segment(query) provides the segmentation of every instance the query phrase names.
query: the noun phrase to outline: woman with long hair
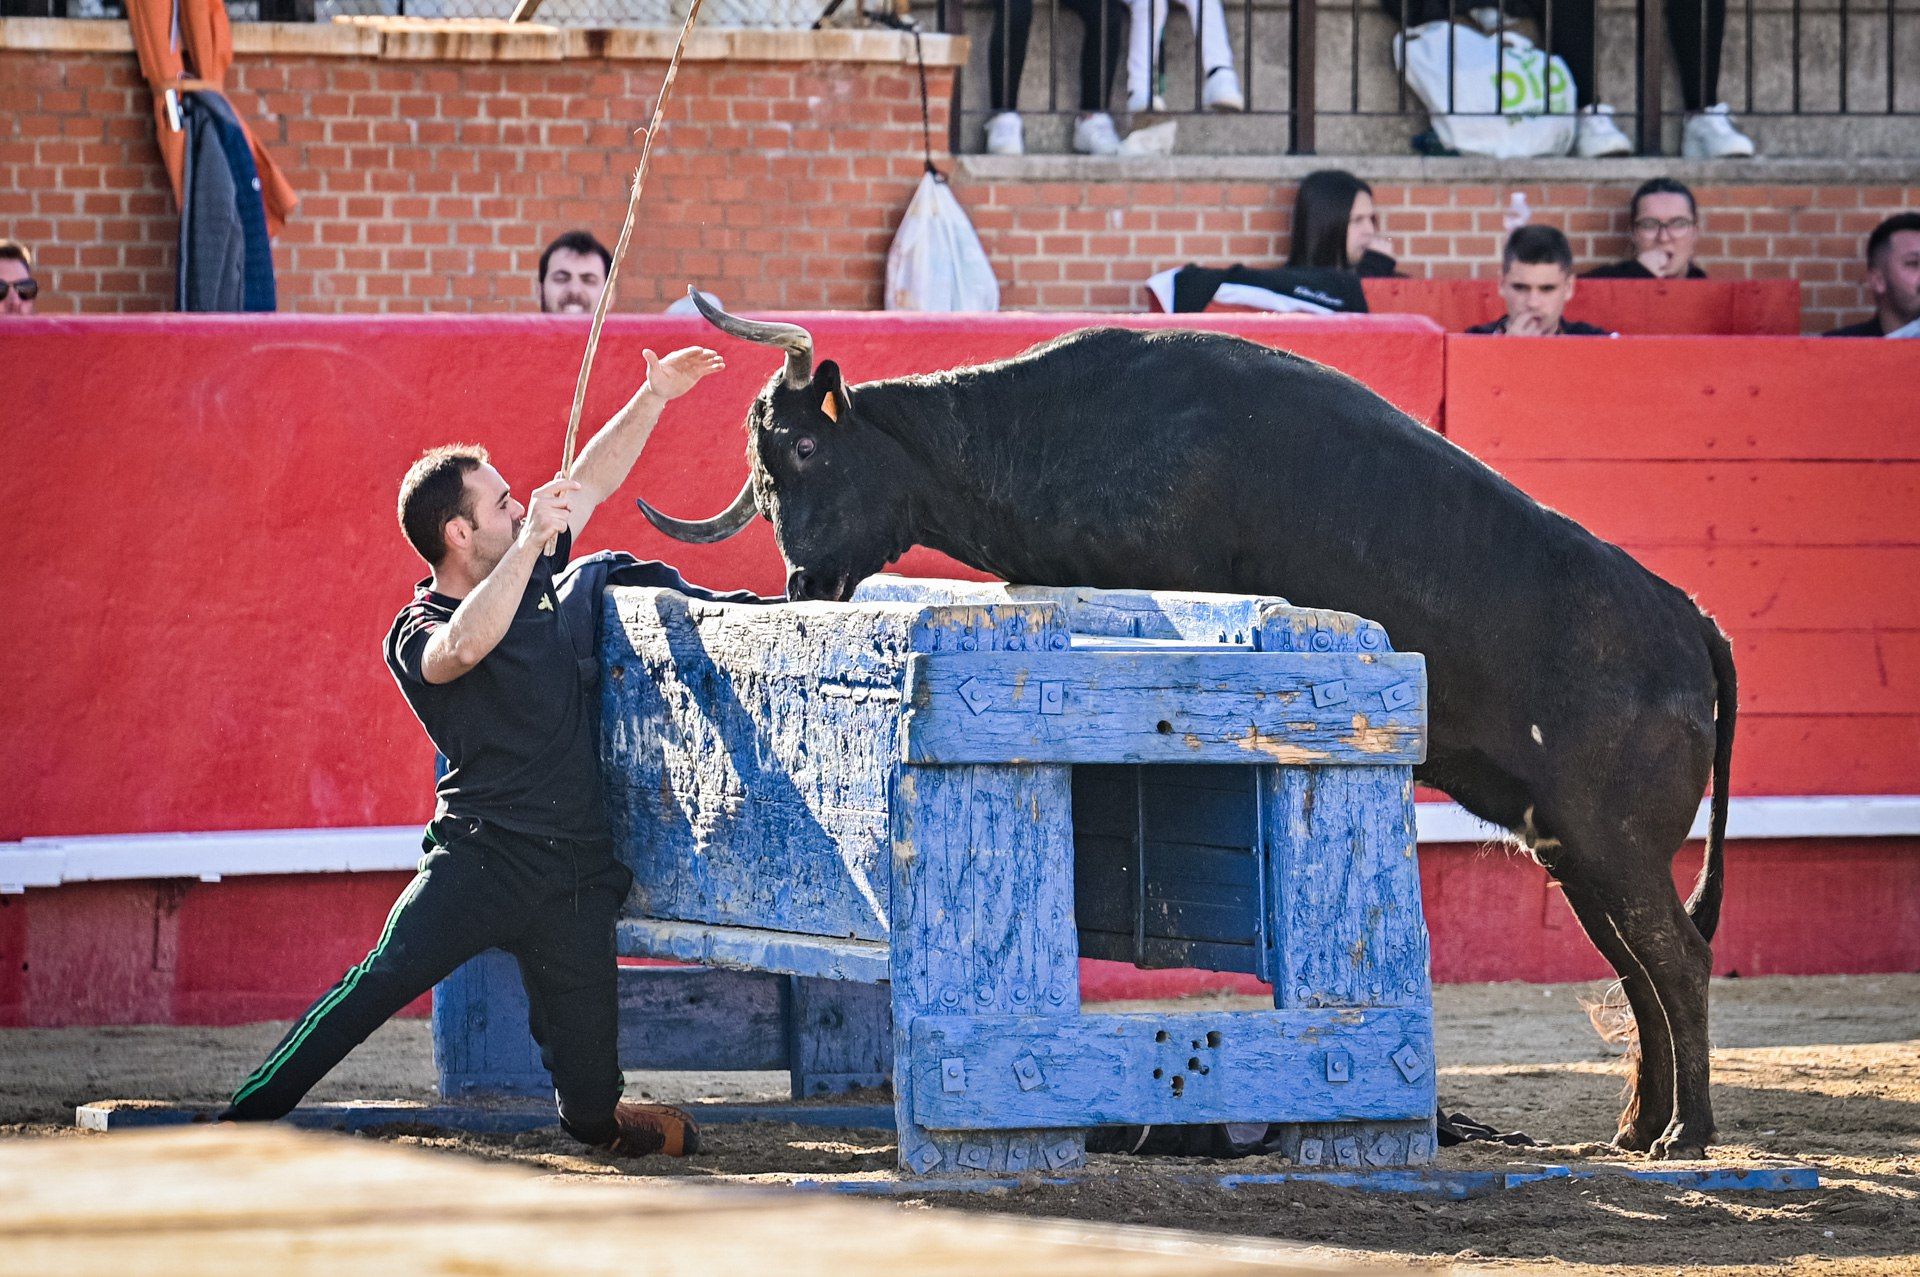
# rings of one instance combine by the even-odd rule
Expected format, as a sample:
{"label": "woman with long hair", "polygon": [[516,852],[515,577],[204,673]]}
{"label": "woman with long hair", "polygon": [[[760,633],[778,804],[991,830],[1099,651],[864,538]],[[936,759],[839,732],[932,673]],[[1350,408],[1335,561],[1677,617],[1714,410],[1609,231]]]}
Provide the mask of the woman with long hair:
{"label": "woman with long hair", "polygon": [[1308,174],[1298,187],[1294,208],[1288,266],[1328,268],[1350,271],[1364,277],[1384,277],[1396,275],[1396,260],[1388,253],[1392,242],[1381,234],[1370,185],[1343,170],[1323,170]]}

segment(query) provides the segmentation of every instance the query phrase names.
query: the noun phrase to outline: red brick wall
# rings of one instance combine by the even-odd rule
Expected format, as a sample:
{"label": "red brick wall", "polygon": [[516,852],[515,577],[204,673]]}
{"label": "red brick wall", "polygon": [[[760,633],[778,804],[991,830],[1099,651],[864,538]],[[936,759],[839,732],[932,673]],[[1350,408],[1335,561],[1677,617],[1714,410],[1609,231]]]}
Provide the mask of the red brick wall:
{"label": "red brick wall", "polygon": [[[227,77],[229,96],[303,197],[274,251],[282,310],[330,312],[533,310],[537,255],[555,234],[582,225],[614,244],[639,150],[629,133],[650,116],[663,62],[399,62],[332,56],[240,57]],[[619,290],[622,308],[657,310],[696,280],[732,305],[762,308],[878,308],[885,251],[922,170],[918,81],[913,67],[885,63],[684,62]],[[15,122],[0,138],[0,233],[35,245],[44,283],[41,312],[147,311],[170,307],[177,219],[154,139],[150,100],[131,54],[0,51],[0,112]],[[944,141],[952,71],[928,67],[935,140]]]}
{"label": "red brick wall", "polygon": [[[304,200],[275,249],[283,309],[314,312],[530,310],[537,253],[555,233],[585,225],[611,243],[624,213],[628,175],[639,154],[628,131],[648,116],[664,63],[644,60],[416,62],[380,58],[242,53],[228,79],[235,105],[268,143]],[[880,305],[885,252],[921,168],[918,87],[912,67],[882,62],[686,62],[619,294],[623,308],[656,310],[696,280],[736,307],[871,308]],[[46,312],[159,310],[169,306],[176,221],[154,143],[148,97],[129,53],[0,50],[0,111],[13,125],[0,136],[0,231],[40,248]],[[1142,280],[1168,265],[1275,261],[1285,250],[1293,182],[996,180],[959,176],[954,184],[1002,278],[1005,308],[1128,310],[1147,306]],[[1804,329],[1815,332],[1868,313],[1859,257],[1865,233],[1892,210],[1920,207],[1920,185],[1702,185],[1702,259],[1717,278],[1796,278],[1804,284]],[[1635,181],[1581,184],[1375,183],[1384,223],[1410,275],[1465,276],[1492,270],[1511,193],[1524,191],[1537,219],[1565,228],[1582,263],[1627,255],[1625,200]],[[929,67],[936,148],[944,141],[952,71]]]}
{"label": "red brick wall", "polygon": [[[959,184],[957,188],[1002,279],[1004,308],[1123,310],[1149,306],[1142,281],[1155,272],[1184,264],[1272,263],[1286,254],[1295,182],[1119,182],[986,180]],[[1920,186],[1802,185],[1700,185],[1695,188],[1704,226],[1697,257],[1715,278],[1794,278],[1803,284],[1803,331],[1819,332],[1864,316],[1872,310],[1861,280],[1864,238],[1886,215],[1920,207]],[[1626,206],[1634,181],[1615,184],[1492,185],[1480,183],[1373,184],[1385,233],[1395,239],[1402,271],[1413,276],[1466,277],[1495,273],[1510,196],[1524,192],[1535,221],[1565,229],[1582,268],[1630,256]]]}

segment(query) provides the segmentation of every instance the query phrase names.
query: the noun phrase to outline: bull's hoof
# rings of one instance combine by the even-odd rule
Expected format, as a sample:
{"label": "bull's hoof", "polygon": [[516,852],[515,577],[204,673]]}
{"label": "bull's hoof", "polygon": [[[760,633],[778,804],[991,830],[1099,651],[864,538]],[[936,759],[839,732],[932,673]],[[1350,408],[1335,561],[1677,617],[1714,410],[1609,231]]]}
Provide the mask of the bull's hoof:
{"label": "bull's hoof", "polygon": [[1658,1131],[1644,1128],[1637,1124],[1625,1124],[1620,1127],[1613,1138],[1612,1145],[1623,1151],[1637,1153],[1645,1153],[1654,1147],[1659,1137]]}
{"label": "bull's hoof", "polygon": [[1653,1160],[1706,1160],[1712,1132],[1702,1136],[1693,1134],[1684,1127],[1675,1125],[1654,1142],[1648,1152]]}

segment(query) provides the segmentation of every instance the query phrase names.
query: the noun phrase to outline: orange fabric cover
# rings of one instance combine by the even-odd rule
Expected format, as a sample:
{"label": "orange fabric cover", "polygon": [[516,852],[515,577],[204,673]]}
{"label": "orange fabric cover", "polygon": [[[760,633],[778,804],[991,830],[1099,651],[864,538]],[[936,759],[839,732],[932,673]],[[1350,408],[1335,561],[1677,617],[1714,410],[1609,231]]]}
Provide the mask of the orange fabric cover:
{"label": "orange fabric cover", "polygon": [[[182,188],[184,159],[184,134],[173,130],[166,114],[165,97],[166,90],[209,89],[223,91],[224,75],[233,58],[230,28],[224,0],[177,0],[182,49],[173,48],[171,37],[176,0],[127,0],[128,17],[142,73],[153,91],[158,142],[178,204]],[[300,199],[271,157],[243,122],[258,170],[269,233],[278,234]]]}

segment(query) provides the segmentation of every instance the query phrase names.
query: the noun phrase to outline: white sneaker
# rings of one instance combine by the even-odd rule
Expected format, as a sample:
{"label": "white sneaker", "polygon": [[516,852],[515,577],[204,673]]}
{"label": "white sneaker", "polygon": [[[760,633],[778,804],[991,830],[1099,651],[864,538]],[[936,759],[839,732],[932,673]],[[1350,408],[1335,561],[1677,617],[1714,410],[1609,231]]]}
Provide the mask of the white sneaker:
{"label": "white sneaker", "polygon": [[1208,73],[1203,86],[1202,103],[1203,109],[1216,112],[1242,112],[1246,109],[1245,101],[1236,72],[1231,67],[1217,67]]}
{"label": "white sneaker", "polygon": [[1727,104],[1722,103],[1690,116],[1683,129],[1682,153],[1685,158],[1743,158],[1755,156],[1755,143],[1733,125]]}
{"label": "white sneaker", "polygon": [[1009,111],[993,115],[986,123],[986,150],[988,154],[1010,156],[1024,155],[1024,134],[1022,117],[1017,113]]}
{"label": "white sneaker", "polygon": [[1605,104],[1596,104],[1581,109],[1577,121],[1576,155],[1583,158],[1594,158],[1630,155],[1634,152],[1632,143],[1613,121],[1613,107]]}
{"label": "white sneaker", "polygon": [[1139,114],[1148,112],[1163,113],[1167,112],[1167,104],[1164,96],[1156,92],[1151,97],[1139,96],[1130,93],[1127,102],[1127,111],[1131,114]]}
{"label": "white sneaker", "polygon": [[1074,151],[1096,156],[1111,156],[1120,152],[1121,144],[1111,115],[1101,112],[1080,117],[1075,123],[1072,143]]}

